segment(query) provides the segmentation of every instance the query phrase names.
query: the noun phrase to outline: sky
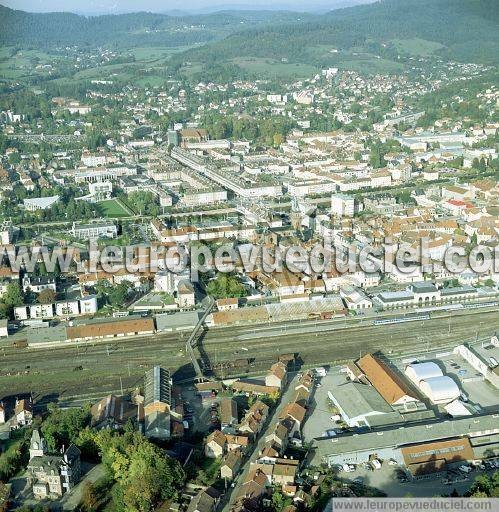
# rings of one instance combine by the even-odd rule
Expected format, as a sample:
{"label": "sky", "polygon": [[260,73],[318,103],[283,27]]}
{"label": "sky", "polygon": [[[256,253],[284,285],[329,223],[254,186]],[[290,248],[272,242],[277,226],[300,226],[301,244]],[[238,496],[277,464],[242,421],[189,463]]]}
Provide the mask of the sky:
{"label": "sky", "polygon": [[323,11],[354,4],[371,2],[375,0],[230,0],[191,0],[187,2],[183,0],[0,0],[0,4],[16,9],[34,12],[67,11],[87,14],[133,12],[140,11],[163,12],[177,11],[192,12],[210,12],[222,9],[236,8],[243,9],[286,9],[298,11]]}

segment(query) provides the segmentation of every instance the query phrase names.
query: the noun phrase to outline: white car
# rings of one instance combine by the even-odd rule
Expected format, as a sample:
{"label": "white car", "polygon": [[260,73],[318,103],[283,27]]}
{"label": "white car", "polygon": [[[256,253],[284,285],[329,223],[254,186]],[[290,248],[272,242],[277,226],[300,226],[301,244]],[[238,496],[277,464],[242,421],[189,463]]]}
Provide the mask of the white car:
{"label": "white car", "polygon": [[471,468],[469,466],[465,465],[461,465],[458,469],[462,472],[467,474],[467,473],[471,472]]}
{"label": "white car", "polygon": [[395,459],[390,459],[388,462],[388,464],[393,466],[398,465],[397,461],[393,460]]}
{"label": "white car", "polygon": [[371,463],[374,468],[374,469],[378,470],[381,469],[381,463],[378,459],[374,459],[370,461],[372,462]]}
{"label": "white car", "polygon": [[351,465],[345,463],[345,464],[342,465],[342,467],[343,471],[348,472],[350,472],[355,471],[353,470]]}

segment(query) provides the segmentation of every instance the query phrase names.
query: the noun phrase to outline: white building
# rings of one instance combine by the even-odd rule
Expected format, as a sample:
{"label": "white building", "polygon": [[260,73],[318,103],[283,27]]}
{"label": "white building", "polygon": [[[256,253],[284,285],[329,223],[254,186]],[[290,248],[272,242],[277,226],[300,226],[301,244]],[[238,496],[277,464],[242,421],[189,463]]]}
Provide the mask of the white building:
{"label": "white building", "polygon": [[104,181],[102,182],[89,183],[89,193],[92,201],[99,201],[111,198],[113,187],[112,183],[109,181]]}
{"label": "white building", "polygon": [[93,314],[97,312],[97,297],[93,294],[82,298],[45,304],[40,304],[24,305],[14,308],[14,313],[16,320],[41,319],[50,319],[56,317],[69,317]]}
{"label": "white building", "polygon": [[433,404],[445,404],[451,402],[460,396],[461,392],[455,381],[450,376],[436,376],[438,377],[429,378],[425,380],[421,380],[419,384],[419,388],[424,395],[428,397]]}
{"label": "white building", "polygon": [[28,198],[23,200],[24,207],[27,211],[31,211],[44,210],[49,208],[59,200],[59,195],[54,196],[37,198]]}
{"label": "white building", "polygon": [[116,238],[117,234],[117,227],[113,223],[109,222],[100,222],[88,224],[83,224],[74,222],[71,233],[75,238],[86,239],[109,238]]}
{"label": "white building", "polygon": [[49,276],[31,277],[27,275],[23,279],[23,290],[25,293],[29,290],[37,294],[46,289],[49,289],[56,292],[56,283],[54,278]]}
{"label": "white building", "polygon": [[437,364],[433,362],[425,362],[423,363],[412,363],[406,366],[405,372],[409,379],[418,386],[422,380],[426,380],[429,379],[443,376],[443,372]]}
{"label": "white building", "polygon": [[351,196],[344,194],[333,194],[331,197],[331,210],[332,214],[338,217],[353,217],[355,213],[355,199]]}

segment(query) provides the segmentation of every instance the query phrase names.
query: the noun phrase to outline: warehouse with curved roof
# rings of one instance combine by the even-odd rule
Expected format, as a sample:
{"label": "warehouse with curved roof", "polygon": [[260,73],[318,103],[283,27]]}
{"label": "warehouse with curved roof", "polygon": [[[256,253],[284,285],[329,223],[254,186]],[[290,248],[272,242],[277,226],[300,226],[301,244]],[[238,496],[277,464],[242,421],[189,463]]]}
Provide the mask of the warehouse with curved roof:
{"label": "warehouse with curved roof", "polygon": [[420,390],[429,398],[432,403],[437,404],[444,404],[452,401],[460,396],[460,390],[455,381],[450,376],[439,376],[420,381],[419,386]]}
{"label": "warehouse with curved roof", "polygon": [[417,385],[423,380],[439,377],[443,376],[443,372],[437,364],[433,362],[425,362],[421,363],[412,363],[406,366],[405,372],[409,379]]}

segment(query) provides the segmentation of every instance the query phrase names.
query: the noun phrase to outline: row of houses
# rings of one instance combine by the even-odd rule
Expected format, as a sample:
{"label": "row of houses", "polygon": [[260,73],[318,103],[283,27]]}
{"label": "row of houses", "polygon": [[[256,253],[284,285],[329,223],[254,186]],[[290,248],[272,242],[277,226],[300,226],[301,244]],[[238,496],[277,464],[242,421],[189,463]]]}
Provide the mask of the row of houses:
{"label": "row of houses", "polygon": [[294,511],[300,502],[306,502],[309,496],[300,489],[296,483],[300,462],[294,459],[286,457],[285,453],[290,443],[301,445],[301,432],[305,419],[314,383],[313,373],[309,371],[302,375],[296,384],[290,401],[282,406],[276,422],[265,437],[265,442],[260,450],[256,461],[250,464],[250,469],[245,481],[240,487],[231,507],[231,512],[241,512],[245,510],[260,510],[264,503],[276,487],[280,488],[285,496],[293,497],[293,504],[288,507],[290,511]]}
{"label": "row of houses", "polygon": [[30,320],[38,319],[45,320],[52,319],[56,317],[71,317],[94,314],[98,311],[97,299],[97,295],[88,295],[77,299],[58,301],[51,303],[25,305],[14,307],[14,316],[16,320]]}

